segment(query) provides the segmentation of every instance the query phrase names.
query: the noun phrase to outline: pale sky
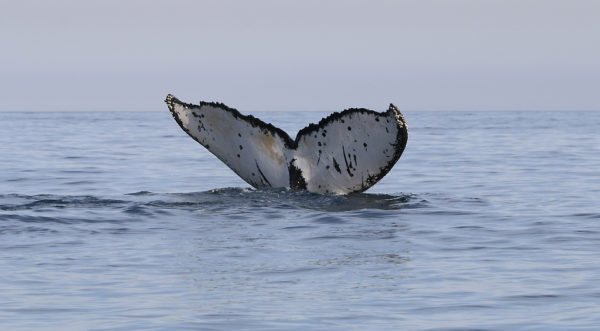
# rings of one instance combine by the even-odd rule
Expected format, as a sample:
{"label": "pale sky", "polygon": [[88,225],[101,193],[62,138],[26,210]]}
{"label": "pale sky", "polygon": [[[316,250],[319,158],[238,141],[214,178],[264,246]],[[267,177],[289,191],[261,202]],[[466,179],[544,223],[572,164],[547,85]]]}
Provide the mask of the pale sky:
{"label": "pale sky", "polygon": [[187,102],[220,101],[243,112],[267,110],[340,110],[350,107],[364,107],[383,111],[391,101],[402,110],[600,110],[600,0],[501,0],[330,1],[322,0],[281,1],[87,0],[0,0],[0,111],[85,110],[116,110],[120,111],[167,110],[163,100],[168,92]]}

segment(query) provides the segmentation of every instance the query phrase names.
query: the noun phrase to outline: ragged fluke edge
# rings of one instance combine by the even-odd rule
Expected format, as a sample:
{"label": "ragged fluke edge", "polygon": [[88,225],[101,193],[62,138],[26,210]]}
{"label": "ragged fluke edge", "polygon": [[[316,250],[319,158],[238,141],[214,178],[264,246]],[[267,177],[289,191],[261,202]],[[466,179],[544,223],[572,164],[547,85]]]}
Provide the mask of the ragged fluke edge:
{"label": "ragged fluke edge", "polygon": [[391,103],[387,112],[379,112],[361,108],[346,109],[340,113],[334,113],[323,119],[317,124],[311,124],[299,131],[294,141],[283,130],[250,115],[243,115],[238,111],[221,103],[209,102],[200,102],[198,106],[182,102],[169,93],[165,100],[174,118],[184,131],[221,160],[243,179],[255,188],[274,187],[286,187],[294,189],[302,189],[317,193],[345,194],[364,191],[375,184],[388,173],[400,157],[406,146],[408,135],[406,122],[400,111]]}

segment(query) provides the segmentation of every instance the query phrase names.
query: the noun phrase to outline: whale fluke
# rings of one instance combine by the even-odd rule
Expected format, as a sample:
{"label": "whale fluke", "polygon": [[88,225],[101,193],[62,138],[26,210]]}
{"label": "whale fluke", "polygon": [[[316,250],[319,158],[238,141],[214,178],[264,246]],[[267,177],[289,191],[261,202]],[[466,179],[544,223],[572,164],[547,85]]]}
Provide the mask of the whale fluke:
{"label": "whale fluke", "polygon": [[375,184],[388,173],[400,157],[406,146],[408,135],[406,122],[400,111],[391,103],[387,112],[379,113],[371,110],[359,108],[346,109],[340,113],[334,113],[323,119],[317,124],[311,124],[299,131],[294,141],[283,130],[249,115],[243,115],[238,111],[221,103],[209,102],[200,102],[198,106],[182,102],[169,93],[165,101],[175,120],[186,133],[206,148],[249,184],[256,188],[277,187],[285,187],[319,193],[345,194],[364,191]]}

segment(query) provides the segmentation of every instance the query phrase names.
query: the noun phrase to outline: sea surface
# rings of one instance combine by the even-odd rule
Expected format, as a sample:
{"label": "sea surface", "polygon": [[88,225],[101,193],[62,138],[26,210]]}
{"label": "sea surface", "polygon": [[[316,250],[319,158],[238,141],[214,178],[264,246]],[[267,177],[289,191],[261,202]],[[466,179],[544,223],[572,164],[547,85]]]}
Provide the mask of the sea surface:
{"label": "sea surface", "polygon": [[[409,128],[408,147],[390,174],[365,193],[347,196],[320,195],[297,191],[253,189],[180,129],[166,109],[161,112],[0,112],[0,330],[340,330],[600,330],[600,112],[404,112]],[[317,112],[256,112],[252,114],[286,130],[292,137],[304,126],[328,114]]]}

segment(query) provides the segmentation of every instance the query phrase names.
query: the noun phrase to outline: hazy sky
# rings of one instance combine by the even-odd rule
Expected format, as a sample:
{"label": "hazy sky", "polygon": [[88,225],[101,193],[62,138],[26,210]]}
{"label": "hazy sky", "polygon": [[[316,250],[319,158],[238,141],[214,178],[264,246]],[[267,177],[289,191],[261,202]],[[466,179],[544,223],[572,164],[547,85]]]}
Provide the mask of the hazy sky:
{"label": "hazy sky", "polygon": [[171,92],[184,101],[221,101],[242,111],[271,110],[340,110],[350,107],[365,107],[382,111],[391,102],[406,110],[450,110],[543,109],[547,110],[600,109],[600,1],[512,0],[368,1],[281,1],[85,0],[0,1],[0,110],[164,110],[164,96]]}

